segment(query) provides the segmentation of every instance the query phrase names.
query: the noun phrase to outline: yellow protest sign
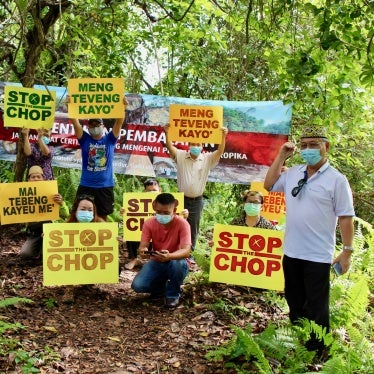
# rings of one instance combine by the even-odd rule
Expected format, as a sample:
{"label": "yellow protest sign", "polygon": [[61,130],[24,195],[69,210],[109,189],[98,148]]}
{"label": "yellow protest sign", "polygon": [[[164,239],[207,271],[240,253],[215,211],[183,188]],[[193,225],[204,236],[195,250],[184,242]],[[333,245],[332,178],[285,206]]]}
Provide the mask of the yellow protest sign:
{"label": "yellow protest sign", "polygon": [[171,104],[169,108],[169,119],[170,127],[169,134],[170,140],[175,141],[201,143],[207,143],[220,144],[222,141],[222,134],[220,130],[223,126],[223,107],[219,106],[204,106]]}
{"label": "yellow protest sign", "polygon": [[47,286],[56,285],[64,285],[118,283],[118,271],[119,267],[118,242],[116,238],[118,234],[118,224],[114,222],[101,222],[99,223],[56,223],[43,225],[43,285]]}
{"label": "yellow protest sign", "polygon": [[[133,193],[123,193],[123,207],[125,212],[123,218],[123,239],[127,241],[140,241],[141,237],[141,232],[144,222],[155,214],[152,205],[152,203],[158,194],[153,192],[137,192]],[[184,208],[184,193],[172,193],[172,194],[178,202],[177,211],[178,215]]]}
{"label": "yellow protest sign", "polygon": [[50,181],[23,182],[15,183],[5,183],[1,185],[0,206],[1,225],[7,224],[31,222],[37,222],[55,220],[59,219],[59,205],[53,201],[53,195],[58,193],[57,180]]}
{"label": "yellow protest sign", "polygon": [[53,128],[55,114],[56,100],[56,92],[51,90],[51,91],[15,86],[5,86],[4,93],[4,125],[11,127],[24,127],[34,129],[42,128],[49,129]]}
{"label": "yellow protest sign", "polygon": [[262,206],[261,215],[266,218],[272,222],[280,228],[284,229],[286,222],[286,209],[285,198],[284,193],[280,192],[270,192],[265,189],[262,182],[251,182],[250,189],[252,191],[257,191],[262,193],[264,198],[264,202]]}
{"label": "yellow protest sign", "polygon": [[282,266],[283,250],[282,251],[284,233],[282,231],[262,229],[250,227],[215,224],[213,235],[214,244],[211,255],[209,281],[267,289],[279,290],[280,291],[284,289],[284,282]]}
{"label": "yellow protest sign", "polygon": [[70,98],[70,102],[68,106],[69,118],[81,118],[85,119],[92,118],[120,118],[124,116],[125,107],[123,101],[125,90],[124,80],[121,78],[77,78],[68,80],[68,91]]}

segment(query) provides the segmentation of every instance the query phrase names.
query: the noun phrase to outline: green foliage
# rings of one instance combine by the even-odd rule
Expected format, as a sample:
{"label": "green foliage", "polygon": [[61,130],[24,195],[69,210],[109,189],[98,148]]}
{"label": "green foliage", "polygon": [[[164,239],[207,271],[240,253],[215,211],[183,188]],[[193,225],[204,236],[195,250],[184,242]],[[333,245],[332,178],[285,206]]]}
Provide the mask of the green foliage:
{"label": "green foliage", "polygon": [[1,160],[0,161],[0,179],[1,183],[9,183],[13,182],[14,176],[13,168],[13,164],[7,161]]}

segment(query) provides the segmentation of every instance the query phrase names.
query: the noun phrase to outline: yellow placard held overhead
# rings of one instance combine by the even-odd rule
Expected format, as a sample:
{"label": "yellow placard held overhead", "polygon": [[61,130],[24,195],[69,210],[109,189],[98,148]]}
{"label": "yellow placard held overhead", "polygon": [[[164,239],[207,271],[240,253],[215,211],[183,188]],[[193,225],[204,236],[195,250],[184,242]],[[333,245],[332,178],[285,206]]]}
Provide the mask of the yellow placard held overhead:
{"label": "yellow placard held overhead", "polygon": [[68,107],[69,117],[74,118],[88,119],[89,118],[120,118],[124,116],[124,111],[125,109],[123,101],[125,91],[124,78],[76,78],[68,80],[68,92],[70,99]]}
{"label": "yellow placard held overhead", "polygon": [[[155,214],[152,205],[152,203],[158,194],[153,192],[143,192],[139,193],[123,193],[123,206],[124,210],[123,223],[123,239],[126,241],[140,241],[142,228],[144,222]],[[177,211],[178,215],[184,208],[184,193],[171,193],[178,202]]]}
{"label": "yellow placard held overhead", "polygon": [[269,220],[273,223],[278,226],[279,229],[284,229],[286,222],[286,207],[284,193],[282,192],[270,192],[265,189],[262,182],[251,182],[250,189],[252,191],[257,191],[262,193],[264,198],[264,202],[262,206],[261,215]]}
{"label": "yellow placard held overhead", "polygon": [[118,224],[114,222],[101,222],[99,223],[56,223],[43,225],[43,285],[47,286],[58,285],[64,285],[118,283],[118,243],[117,239],[118,231]]}
{"label": "yellow placard held overhead", "polygon": [[204,106],[171,104],[169,110],[169,119],[170,127],[169,134],[170,140],[174,141],[200,143],[205,143],[220,144],[222,141],[222,134],[220,130],[223,126],[223,107],[219,106]]}
{"label": "yellow placard held overhead", "polygon": [[57,180],[50,181],[23,182],[15,183],[5,183],[1,185],[0,206],[1,225],[5,224],[48,221],[59,219],[59,204],[53,201],[53,195],[58,194]]}
{"label": "yellow placard held overhead", "polygon": [[51,91],[15,86],[5,86],[4,91],[4,126],[25,128],[36,129],[42,128],[49,129],[53,128],[55,114],[56,100],[56,92],[51,90]]}
{"label": "yellow placard held overhead", "polygon": [[209,280],[215,282],[253,287],[267,289],[279,290],[280,291],[284,289],[284,281],[282,265],[283,251],[282,249],[284,233],[281,231],[256,228],[250,227],[215,224],[213,236],[214,244],[211,255]]}

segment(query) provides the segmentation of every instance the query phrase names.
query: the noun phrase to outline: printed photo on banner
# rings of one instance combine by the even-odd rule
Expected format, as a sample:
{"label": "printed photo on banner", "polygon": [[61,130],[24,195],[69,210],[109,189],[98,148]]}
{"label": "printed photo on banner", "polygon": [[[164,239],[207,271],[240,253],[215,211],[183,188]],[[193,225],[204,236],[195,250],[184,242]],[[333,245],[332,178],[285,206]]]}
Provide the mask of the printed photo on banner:
{"label": "printed photo on banner", "polygon": [[[180,97],[126,93],[128,104],[125,109],[125,118],[115,150],[115,156],[113,161],[114,173],[119,174],[177,179],[176,166],[169,154],[165,145],[164,126],[170,122],[170,107],[175,104],[190,108],[205,108],[220,107],[224,110],[222,123],[229,131],[226,137],[225,149],[218,165],[209,173],[208,182],[214,182],[249,185],[252,181],[263,181],[269,167],[276,156],[281,145],[288,140],[292,115],[292,104],[285,104],[281,101],[233,101],[196,99]],[[80,147],[75,135],[72,124],[68,118],[68,110],[66,103],[67,87],[47,86],[47,90],[57,92],[57,103],[55,120],[51,133],[49,146],[54,147],[53,167],[81,169]],[[19,128],[3,126],[3,109],[0,102],[0,160],[15,162],[19,137]],[[113,125],[112,115],[104,119],[104,133],[110,132]],[[217,149],[218,145],[203,140],[204,152],[211,152]],[[88,92],[95,87],[82,86],[84,100],[89,101],[94,99]],[[191,139],[173,142],[178,149],[187,149]],[[0,82],[0,97],[3,97],[4,87],[20,85],[13,82]],[[89,117],[82,107],[82,122],[84,128]],[[198,117],[182,118],[185,123],[193,124],[185,121],[202,121]],[[188,114],[197,115],[194,111]],[[220,133],[221,129],[213,129]]]}
{"label": "printed photo on banner", "polygon": [[[154,192],[137,192],[133,193],[123,193],[123,206],[124,210],[123,223],[123,239],[126,241],[140,241],[141,237],[141,233],[144,222],[155,214],[152,205],[152,203],[158,194]],[[172,194],[178,203],[176,214],[180,214],[184,208],[184,194],[179,192],[172,192]]]}
{"label": "printed photo on banner", "polygon": [[56,103],[56,92],[31,88],[27,88],[14,86],[5,86],[4,91],[4,125],[8,127],[13,127],[20,128],[24,127],[32,129],[42,128],[49,129],[53,127],[55,115]]}
{"label": "printed photo on banner", "polygon": [[55,220],[59,220],[59,204],[53,201],[53,195],[58,194],[58,188],[56,179],[51,181],[24,182],[12,183],[4,183],[0,185],[0,213],[2,225],[16,223],[37,222]]}
{"label": "printed photo on banner", "polygon": [[203,143],[220,144],[222,140],[222,135],[220,131],[223,126],[223,107],[219,106],[194,106],[175,104],[171,104],[169,108],[170,138],[173,141]]}
{"label": "printed photo on banner", "polygon": [[210,266],[209,281],[267,289],[278,290],[280,291],[284,289],[284,282],[282,266],[284,233],[281,231],[239,226],[215,224],[213,235],[214,244],[212,249]]}
{"label": "printed photo on banner", "polygon": [[86,119],[91,118],[122,118],[125,109],[123,103],[123,99],[125,92],[124,78],[76,78],[68,80],[68,93],[70,97],[70,103],[68,107],[69,115],[70,118]]}
{"label": "printed photo on banner", "polygon": [[284,230],[286,223],[286,211],[285,198],[284,193],[280,192],[270,192],[264,189],[263,182],[251,182],[250,187],[250,191],[256,191],[261,192],[264,198],[264,202],[262,206],[261,215],[265,218],[272,222],[279,229]]}
{"label": "printed photo on banner", "polygon": [[118,249],[118,242],[116,238],[118,234],[118,224],[114,222],[101,222],[100,224],[96,223],[56,223],[43,225],[43,286],[64,285],[95,284],[101,284],[118,283],[119,254]]}

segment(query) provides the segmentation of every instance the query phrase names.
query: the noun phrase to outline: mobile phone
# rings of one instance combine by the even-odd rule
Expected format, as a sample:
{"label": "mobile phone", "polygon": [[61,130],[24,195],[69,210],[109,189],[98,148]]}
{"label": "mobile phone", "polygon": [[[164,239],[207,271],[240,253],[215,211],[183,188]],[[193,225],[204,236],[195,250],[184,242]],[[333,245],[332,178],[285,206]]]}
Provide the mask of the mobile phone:
{"label": "mobile phone", "polygon": [[339,276],[342,274],[342,268],[340,263],[338,262],[336,263],[332,266],[332,267],[336,275]]}
{"label": "mobile phone", "polygon": [[156,255],[157,253],[157,252],[150,250],[148,250],[144,252],[145,254],[152,255]]}

